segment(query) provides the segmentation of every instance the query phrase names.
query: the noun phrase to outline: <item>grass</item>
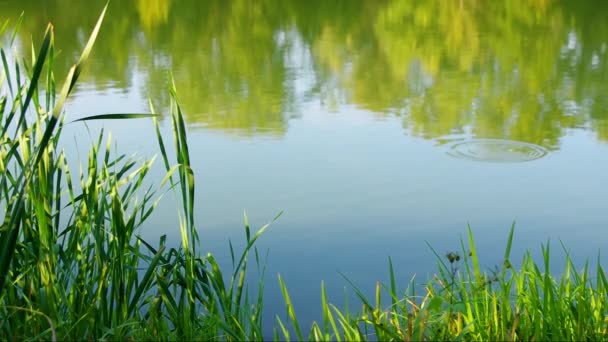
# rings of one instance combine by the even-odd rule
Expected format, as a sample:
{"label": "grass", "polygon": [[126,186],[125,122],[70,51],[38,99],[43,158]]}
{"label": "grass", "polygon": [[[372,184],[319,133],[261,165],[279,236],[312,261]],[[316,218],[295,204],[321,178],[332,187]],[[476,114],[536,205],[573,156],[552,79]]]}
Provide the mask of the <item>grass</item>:
{"label": "grass", "polygon": [[[90,148],[86,164],[76,173],[68,164],[65,150],[59,148],[65,123],[63,105],[74,88],[93,45],[105,13],[104,9],[79,60],[70,70],[59,93],[55,94],[53,26],[49,25],[38,53],[14,66],[10,66],[3,46],[1,52],[3,63],[0,125],[2,136],[0,144],[0,212],[4,217],[0,232],[0,336],[11,339],[119,339],[132,338],[195,339],[222,338],[220,330],[230,332],[226,339],[260,339],[261,316],[256,308],[248,309],[244,280],[249,251],[265,227],[252,236],[246,226],[248,245],[236,264],[230,282],[224,283],[224,275],[211,255],[202,258],[197,250],[198,240],[193,211],[195,183],[189,157],[185,125],[179,105],[174,100],[170,112],[173,131],[175,159],[170,161],[155,113],[101,114],[80,119],[68,124],[76,125],[84,121],[153,117],[163,162],[168,174],[158,188],[142,188],[154,160],[134,160],[111,151],[111,136],[102,132]],[[155,244],[142,240],[137,231],[150,215],[162,196],[172,192],[178,200],[179,228],[182,236],[180,248],[168,248],[164,236]],[[175,89],[171,87],[171,94],[176,97]]]}
{"label": "grass", "polygon": [[[608,282],[599,260],[593,273],[588,264],[578,272],[567,255],[564,273],[554,277],[549,273],[550,245],[542,246],[543,258],[540,266],[526,253],[517,271],[512,265],[510,253],[513,231],[509,233],[503,266],[491,272],[481,270],[471,232],[460,252],[438,257],[438,274],[421,289],[412,282],[406,291],[400,293],[389,258],[389,285],[376,284],[376,298],[370,299],[351,283],[361,305],[360,313],[331,305],[322,286],[322,318],[307,328],[299,322],[285,282],[278,277],[287,310],[287,321],[262,322],[264,276],[263,263],[254,244],[269,225],[253,233],[245,216],[245,247],[239,254],[231,246],[232,272],[222,270],[212,255],[201,254],[194,213],[195,176],[190,160],[186,126],[175,85],[168,87],[173,99],[169,113],[173,137],[172,143],[163,141],[159,117],[151,106],[151,113],[99,114],[67,123],[74,126],[93,120],[138,119],[153,118],[161,157],[167,175],[157,187],[145,187],[147,175],[155,160],[135,160],[111,150],[111,136],[102,131],[90,147],[86,164],[75,171],[67,161],[67,152],[60,147],[65,120],[63,106],[72,92],[93,45],[105,13],[105,8],[81,55],[57,92],[53,64],[55,56],[53,27],[49,24],[39,49],[31,48],[31,57],[10,65],[4,46],[0,46],[2,69],[0,76],[0,214],[4,216],[0,230],[0,338],[10,340],[140,340],[261,340],[272,336],[263,336],[263,327],[273,325],[276,340],[531,340],[608,340]],[[164,236],[157,242],[145,241],[138,233],[164,195],[177,198],[178,223],[181,239],[179,247],[170,248]],[[261,275],[255,294],[249,292],[246,272],[252,261]],[[0,34],[9,27],[8,23],[0,23]],[[7,48],[15,41],[13,32]]]}
{"label": "grass", "polygon": [[[322,295],[323,318],[321,324],[313,323],[307,338],[315,341],[338,340],[456,340],[477,341],[554,340],[559,341],[608,340],[608,281],[598,259],[597,268],[592,275],[587,262],[581,272],[576,270],[570,257],[566,255],[565,271],[558,277],[550,276],[550,249],[548,244],[542,247],[543,262],[540,266],[532,260],[530,253],[524,255],[520,268],[516,270],[512,266],[510,252],[514,229],[512,226],[507,242],[503,265],[492,272],[484,272],[480,269],[472,233],[468,231],[468,247],[463,242],[461,252],[450,252],[443,258],[436,254],[439,261],[437,276],[427,283],[422,294],[416,296],[414,283],[404,292],[397,292],[392,264],[389,258],[390,285],[386,286],[377,283],[375,300],[367,299],[360,290],[351,283],[362,304],[362,310],[356,314],[341,311],[335,306],[328,304],[323,290]],[[289,313],[298,341],[304,338],[298,327],[294,310],[291,306],[285,285],[281,282]],[[382,296],[388,296],[388,304],[382,304]],[[289,331],[282,329],[282,335],[289,338]]]}

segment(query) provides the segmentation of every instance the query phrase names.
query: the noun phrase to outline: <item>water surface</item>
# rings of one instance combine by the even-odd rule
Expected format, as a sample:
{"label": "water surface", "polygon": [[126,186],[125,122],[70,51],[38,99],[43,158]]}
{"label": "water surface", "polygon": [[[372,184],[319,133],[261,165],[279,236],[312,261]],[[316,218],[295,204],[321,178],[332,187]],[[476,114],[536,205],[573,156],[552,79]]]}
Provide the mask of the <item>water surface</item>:
{"label": "water surface", "polygon": [[[242,242],[242,212],[246,210],[253,225],[262,225],[283,210],[284,214],[260,242],[259,248],[269,251],[266,288],[269,311],[278,311],[280,301],[275,274],[284,276],[301,319],[319,317],[319,281],[325,280],[334,301],[341,302],[344,283],[340,271],[369,291],[377,279],[387,279],[387,257],[391,256],[404,285],[414,273],[423,282],[436,264],[426,241],[440,253],[456,250],[468,223],[476,234],[484,268],[500,264],[507,231],[516,220],[515,256],[528,248],[538,249],[540,242],[562,240],[576,258],[595,258],[600,247],[608,246],[606,190],[608,171],[608,2],[540,0],[506,1],[264,1],[133,0],[112,2],[92,58],[67,112],[71,119],[94,113],[148,111],[148,100],[165,112],[169,101],[168,72],[172,72],[189,125],[191,151],[198,184],[196,212],[203,246],[228,262],[228,238]],[[58,80],[76,59],[104,3],[97,1],[0,1],[0,19],[26,14],[15,46],[18,54],[33,39],[39,42],[47,22],[53,22],[60,52],[56,59]],[[121,148],[147,157],[157,153],[155,136],[149,121],[95,123],[89,127],[93,136],[100,127],[111,129]],[[142,233],[154,240],[163,233],[179,243],[171,195],[167,197]],[[66,133],[76,136],[81,153],[91,138],[81,126],[71,126]],[[73,140],[66,138],[68,148],[74,148]]]}

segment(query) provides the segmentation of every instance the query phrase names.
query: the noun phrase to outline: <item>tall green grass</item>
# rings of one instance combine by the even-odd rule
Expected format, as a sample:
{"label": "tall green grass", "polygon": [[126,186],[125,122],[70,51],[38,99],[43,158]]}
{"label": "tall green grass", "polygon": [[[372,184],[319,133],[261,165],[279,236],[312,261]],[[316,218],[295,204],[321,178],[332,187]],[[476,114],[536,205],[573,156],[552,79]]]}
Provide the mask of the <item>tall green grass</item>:
{"label": "tall green grass", "polygon": [[[167,175],[157,188],[144,188],[145,180],[154,160],[135,160],[122,154],[116,155],[111,148],[111,137],[102,131],[89,149],[88,158],[78,171],[74,170],[61,146],[62,131],[65,125],[63,106],[73,90],[90,53],[105,13],[104,9],[78,62],[71,68],[57,95],[53,63],[55,56],[53,27],[49,24],[37,53],[32,45],[32,59],[9,65],[5,46],[0,46],[3,65],[0,83],[2,91],[0,99],[0,212],[4,217],[0,232],[0,339],[119,339],[132,338],[181,339],[261,339],[261,294],[251,300],[245,286],[248,254],[265,227],[251,237],[249,224],[244,228],[248,246],[236,258],[233,250],[234,274],[225,275],[211,255],[203,257],[197,249],[199,243],[194,217],[195,181],[189,155],[185,124],[174,86],[169,89],[173,97],[170,115],[173,132],[173,153],[167,149],[156,114],[101,114],[79,119],[68,124],[77,125],[82,121],[152,117],[155,123],[160,152]],[[139,229],[152,213],[161,196],[171,192],[179,202],[177,227],[182,235],[179,248],[168,248],[164,235],[157,243],[146,242],[139,235]],[[0,27],[4,30],[9,26],[4,22]],[[16,34],[12,34],[9,49]]]}
{"label": "tall green grass", "polygon": [[[608,340],[608,282],[599,259],[595,271],[591,273],[588,262],[580,272],[576,270],[570,256],[566,253],[565,271],[557,277],[550,275],[550,245],[542,246],[542,265],[535,264],[529,252],[524,255],[519,269],[513,269],[510,253],[514,230],[512,226],[508,238],[502,266],[491,271],[483,271],[480,267],[472,233],[468,231],[468,247],[463,241],[461,251],[448,253],[444,258],[435,253],[439,262],[437,275],[425,285],[423,293],[416,294],[413,281],[405,292],[398,292],[395,280],[393,265],[389,258],[389,286],[377,284],[374,299],[369,299],[355,285],[351,284],[362,305],[361,311],[355,314],[343,311],[328,302],[322,287],[322,323],[314,323],[305,337],[300,329],[285,284],[280,280],[291,324],[298,340],[306,339],[315,341],[344,340],[411,340],[520,341],[597,341]],[[278,319],[283,339],[290,340],[289,328]],[[383,305],[383,296],[388,297],[388,303]]]}
{"label": "tall green grass", "polygon": [[[517,270],[513,268],[510,254],[513,230],[509,234],[503,265],[491,273],[481,269],[471,232],[461,251],[439,258],[438,274],[422,290],[412,282],[405,291],[400,291],[389,258],[389,285],[376,284],[375,299],[370,299],[351,283],[362,307],[359,313],[331,305],[322,286],[322,319],[306,328],[299,322],[285,282],[278,277],[287,309],[287,321],[262,322],[264,265],[254,244],[269,225],[252,232],[245,215],[245,248],[239,253],[230,246],[233,270],[226,273],[211,254],[204,255],[200,250],[194,211],[196,183],[190,159],[186,125],[174,83],[168,87],[172,100],[168,115],[173,141],[164,141],[159,116],[151,106],[151,113],[100,114],[72,121],[69,125],[80,125],[80,121],[153,118],[165,177],[155,188],[144,186],[155,159],[137,160],[111,150],[111,135],[101,132],[90,147],[87,159],[78,169],[68,163],[67,152],[60,147],[65,121],[63,107],[73,90],[98,34],[105,13],[104,9],[78,61],[70,70],[58,93],[53,67],[55,56],[53,28],[50,24],[38,49],[31,45],[31,57],[11,63],[4,46],[0,46],[2,69],[0,76],[0,213],[3,217],[0,229],[0,339],[17,340],[147,339],[178,340],[261,340],[271,338],[286,340],[608,340],[607,279],[599,261],[593,273],[588,264],[578,272],[567,255],[564,272],[555,278],[549,273],[550,245],[543,246],[543,259],[540,266],[526,253]],[[176,198],[181,245],[170,248],[164,235],[158,242],[145,241],[139,234],[163,195]],[[253,261],[261,275],[255,294],[248,290],[247,270]],[[262,328],[275,325],[275,336],[264,336]],[[0,35],[10,27],[9,23],[0,23]],[[7,48],[11,48],[16,36],[13,30]]]}

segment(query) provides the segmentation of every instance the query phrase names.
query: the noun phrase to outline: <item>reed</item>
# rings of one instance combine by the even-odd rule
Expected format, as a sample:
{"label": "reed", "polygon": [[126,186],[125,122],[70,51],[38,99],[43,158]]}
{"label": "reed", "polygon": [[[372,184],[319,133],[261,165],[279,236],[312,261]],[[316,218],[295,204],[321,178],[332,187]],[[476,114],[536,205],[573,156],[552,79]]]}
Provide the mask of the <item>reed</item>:
{"label": "reed", "polygon": [[[540,340],[576,341],[600,341],[608,339],[608,282],[599,259],[593,274],[587,262],[581,271],[576,270],[570,257],[566,252],[565,269],[558,277],[550,274],[550,249],[548,244],[542,246],[543,261],[540,265],[533,260],[529,252],[524,255],[519,269],[513,269],[510,253],[514,227],[511,227],[506,246],[503,265],[491,271],[481,271],[471,229],[468,233],[468,247],[463,241],[461,251],[448,253],[444,258],[435,253],[439,262],[438,274],[424,286],[423,294],[416,294],[413,281],[405,292],[398,292],[392,263],[389,258],[389,272],[390,282],[388,286],[377,283],[374,300],[369,299],[353,284],[348,280],[362,304],[361,312],[354,314],[343,311],[328,303],[322,286],[322,307],[323,317],[320,323],[313,323],[307,338],[314,341],[343,340],[418,340],[517,341]],[[303,338],[284,283],[279,279],[286,301],[290,320],[299,340]],[[289,340],[289,332],[284,323],[277,319],[284,339]],[[383,296],[389,297],[389,303],[383,304]]]}
{"label": "reed", "polygon": [[[261,291],[250,306],[245,279],[249,252],[266,226],[251,236],[249,224],[245,226],[247,246],[237,259],[233,250],[234,271],[227,282],[212,255],[201,257],[194,217],[195,186],[193,169],[190,163],[185,124],[174,85],[169,90],[173,98],[170,112],[175,160],[170,160],[156,113],[122,113],[100,114],[65,123],[63,106],[74,87],[91,51],[105,14],[105,7],[78,61],[70,70],[57,95],[53,63],[55,56],[53,26],[49,25],[36,55],[33,44],[31,60],[10,65],[5,46],[0,46],[3,68],[0,80],[1,93],[0,102],[0,214],[4,216],[0,232],[0,337],[12,339],[123,339],[127,338],[198,339],[261,339]],[[85,165],[75,172],[67,161],[66,151],[60,147],[63,128],[67,124],[75,125],[94,120],[139,119],[151,116],[155,123],[161,157],[168,173],[160,186],[144,188],[145,179],[155,159],[138,160],[113,152],[111,135],[102,131],[90,148]],[[178,208],[181,243],[178,248],[168,248],[165,235],[154,245],[141,238],[139,230],[151,214],[162,195],[172,192],[180,204]],[[11,47],[15,36],[13,32],[7,49]],[[1,30],[6,30],[9,23],[2,23]]]}

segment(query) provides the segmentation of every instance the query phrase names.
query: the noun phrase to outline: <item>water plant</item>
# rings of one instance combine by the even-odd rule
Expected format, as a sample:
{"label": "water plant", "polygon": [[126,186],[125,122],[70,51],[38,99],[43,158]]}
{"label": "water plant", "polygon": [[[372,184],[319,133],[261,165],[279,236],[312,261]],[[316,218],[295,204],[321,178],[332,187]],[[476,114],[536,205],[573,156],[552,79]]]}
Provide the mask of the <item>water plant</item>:
{"label": "water plant", "polygon": [[[529,252],[525,254],[518,269],[514,268],[510,253],[514,230],[513,225],[508,236],[503,265],[493,270],[483,271],[480,266],[472,232],[468,229],[468,246],[461,242],[461,252],[450,252],[443,258],[435,252],[439,264],[436,277],[427,282],[420,293],[416,293],[417,285],[412,281],[404,292],[398,291],[392,263],[389,258],[390,285],[376,284],[375,300],[370,300],[355,285],[350,283],[362,304],[361,312],[355,314],[342,311],[336,306],[329,304],[322,287],[322,305],[323,317],[320,323],[313,323],[307,339],[318,341],[339,340],[456,340],[487,341],[544,340],[573,341],[584,340],[599,341],[608,339],[608,282],[599,258],[594,273],[587,262],[581,271],[577,271],[570,256],[566,252],[565,271],[556,277],[550,274],[550,243],[542,246],[542,265],[536,263]],[[297,321],[285,284],[280,279],[290,319],[298,341],[304,338]],[[290,334],[284,323],[278,320],[283,338],[289,340]],[[382,304],[383,295],[389,298],[389,304]]]}
{"label": "water plant", "polygon": [[[31,60],[18,61],[12,66],[3,47],[0,51],[3,63],[0,104],[0,212],[3,216],[0,237],[0,336],[12,339],[112,339],[135,338],[206,339],[222,336],[221,330],[231,332],[224,339],[261,339],[261,296],[257,296],[255,305],[249,307],[249,294],[244,288],[248,254],[265,227],[251,236],[248,223],[245,228],[247,246],[236,261],[232,250],[235,271],[228,282],[212,256],[200,257],[193,210],[195,187],[193,171],[190,164],[185,124],[174,87],[169,88],[173,98],[170,115],[174,138],[175,161],[171,161],[160,131],[159,117],[154,112],[145,114],[115,113],[90,116],[66,123],[63,106],[73,90],[99,31],[105,12],[105,7],[79,59],[70,70],[57,96],[53,63],[55,56],[53,27],[49,24],[37,54],[32,44]],[[146,177],[155,160],[137,160],[112,151],[111,134],[106,135],[102,130],[89,149],[87,164],[75,174],[62,147],[61,139],[64,126],[94,120],[135,119],[152,116],[155,124],[161,156],[168,175],[158,187],[144,187]],[[181,243],[179,247],[168,248],[165,235],[155,245],[142,239],[138,230],[154,210],[161,196],[171,191],[180,204],[178,208]]]}

